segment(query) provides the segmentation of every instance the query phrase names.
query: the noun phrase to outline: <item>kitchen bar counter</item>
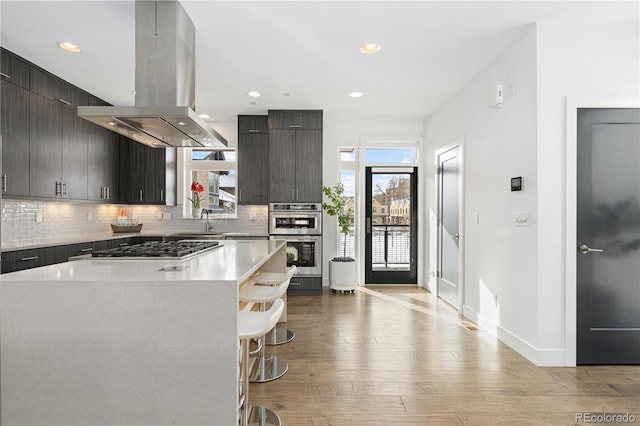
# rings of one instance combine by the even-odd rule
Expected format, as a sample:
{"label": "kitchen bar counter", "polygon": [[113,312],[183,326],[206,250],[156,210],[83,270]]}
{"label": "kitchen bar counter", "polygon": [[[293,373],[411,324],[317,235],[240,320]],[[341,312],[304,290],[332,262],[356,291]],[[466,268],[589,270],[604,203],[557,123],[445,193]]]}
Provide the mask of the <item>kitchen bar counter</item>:
{"label": "kitchen bar counter", "polygon": [[[284,272],[286,265],[286,242],[262,240],[258,241],[221,241],[223,246],[183,261],[169,260],[82,260],[0,275],[1,424],[102,425],[130,424],[141,425],[237,425],[238,365],[237,315],[239,285],[258,270]],[[159,270],[166,266],[185,266],[183,271],[165,272]]]}

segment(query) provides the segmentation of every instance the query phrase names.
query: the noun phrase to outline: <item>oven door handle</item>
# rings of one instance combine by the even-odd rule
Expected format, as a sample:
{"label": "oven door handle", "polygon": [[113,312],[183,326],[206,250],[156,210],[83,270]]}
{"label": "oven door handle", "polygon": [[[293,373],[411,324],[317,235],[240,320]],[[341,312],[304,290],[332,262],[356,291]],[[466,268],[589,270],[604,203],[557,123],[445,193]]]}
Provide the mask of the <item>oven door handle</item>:
{"label": "oven door handle", "polygon": [[271,240],[272,239],[276,239],[281,240],[279,239],[285,240],[288,242],[317,242],[321,241],[321,237],[316,238],[304,239],[297,238],[293,239],[289,237],[291,236],[285,235],[270,235]]}

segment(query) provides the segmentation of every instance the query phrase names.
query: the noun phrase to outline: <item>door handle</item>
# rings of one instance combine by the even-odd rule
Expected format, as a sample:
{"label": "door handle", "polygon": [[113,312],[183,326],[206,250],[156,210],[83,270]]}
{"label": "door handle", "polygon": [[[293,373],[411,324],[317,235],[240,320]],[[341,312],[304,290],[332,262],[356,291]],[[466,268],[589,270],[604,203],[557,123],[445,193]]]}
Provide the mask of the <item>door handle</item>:
{"label": "door handle", "polygon": [[368,217],[366,219],[366,232],[367,234],[371,234],[371,219],[372,218]]}
{"label": "door handle", "polygon": [[457,234],[450,235],[451,238],[455,240],[459,240],[459,233],[455,233]]}
{"label": "door handle", "polygon": [[587,254],[591,252],[603,253],[604,251],[603,249],[593,248],[591,248],[585,244],[583,244],[578,247],[579,252],[584,255],[585,254]]}

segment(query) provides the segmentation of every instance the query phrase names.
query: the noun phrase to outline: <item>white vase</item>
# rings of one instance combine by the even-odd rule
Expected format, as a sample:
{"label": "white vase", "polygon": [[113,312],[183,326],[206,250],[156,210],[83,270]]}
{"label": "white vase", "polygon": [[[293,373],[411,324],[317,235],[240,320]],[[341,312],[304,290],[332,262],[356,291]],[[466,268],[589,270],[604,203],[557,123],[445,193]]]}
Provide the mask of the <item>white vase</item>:
{"label": "white vase", "polygon": [[202,208],[192,208],[192,217],[195,218],[201,218],[201,214]]}
{"label": "white vase", "polygon": [[333,290],[348,291],[352,291],[356,289],[358,285],[357,274],[357,268],[356,266],[357,262],[342,262],[330,260],[329,265],[330,288]]}

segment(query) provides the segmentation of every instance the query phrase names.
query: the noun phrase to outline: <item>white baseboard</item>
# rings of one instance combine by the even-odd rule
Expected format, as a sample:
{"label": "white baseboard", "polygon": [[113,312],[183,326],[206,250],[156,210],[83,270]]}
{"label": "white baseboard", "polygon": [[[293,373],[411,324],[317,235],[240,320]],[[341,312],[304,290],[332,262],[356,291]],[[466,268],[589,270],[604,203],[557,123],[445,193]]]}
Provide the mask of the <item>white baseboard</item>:
{"label": "white baseboard", "polygon": [[538,348],[503,327],[491,319],[482,315],[469,306],[464,304],[462,314],[480,327],[485,332],[487,332],[503,342],[537,366],[543,366],[547,367],[556,366],[565,366],[565,358],[564,349],[550,349]]}

